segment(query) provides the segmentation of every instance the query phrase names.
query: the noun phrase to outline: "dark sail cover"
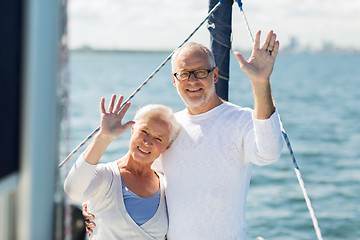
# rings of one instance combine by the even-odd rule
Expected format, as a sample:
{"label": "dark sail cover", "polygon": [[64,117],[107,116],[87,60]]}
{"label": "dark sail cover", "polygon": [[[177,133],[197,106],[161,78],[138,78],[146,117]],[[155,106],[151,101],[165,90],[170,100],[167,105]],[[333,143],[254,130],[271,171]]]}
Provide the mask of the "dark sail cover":
{"label": "dark sail cover", "polygon": [[[214,54],[216,63],[219,69],[219,79],[216,85],[216,89],[218,96],[225,100],[228,100],[228,91],[229,73],[229,69],[231,42],[231,38],[232,28],[231,24],[232,20],[232,8],[233,0],[224,0],[222,4],[210,17],[208,21],[208,29],[210,33],[210,40],[211,48]],[[219,1],[217,0],[209,0],[209,12]]]}

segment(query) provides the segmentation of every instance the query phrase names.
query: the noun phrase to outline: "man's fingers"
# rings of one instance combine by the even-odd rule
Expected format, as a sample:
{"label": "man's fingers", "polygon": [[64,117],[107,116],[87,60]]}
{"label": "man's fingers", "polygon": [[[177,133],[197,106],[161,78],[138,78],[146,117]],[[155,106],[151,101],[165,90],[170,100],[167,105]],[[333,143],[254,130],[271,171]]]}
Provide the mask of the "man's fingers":
{"label": "man's fingers", "polygon": [[274,45],[274,48],[272,54],[275,58],[276,57],[279,50],[279,41],[276,41]]}
{"label": "man's fingers", "polygon": [[90,221],[89,219],[93,219],[94,217],[94,215],[88,213],[87,210],[87,202],[83,202],[82,207],[82,215],[84,216],[85,220],[85,229],[89,236],[89,238],[92,233],[93,235],[93,230],[90,228],[94,228],[96,225],[95,223]]}
{"label": "man's fingers", "polygon": [[276,35],[274,32],[271,36],[268,48],[267,50],[270,51],[274,51],[274,49],[275,45],[274,47],[276,40]]}
{"label": "man's fingers", "polygon": [[[93,219],[95,218],[94,215],[87,212],[87,203],[85,202],[83,202],[82,207],[82,214],[85,219],[85,220],[89,219]],[[84,222],[86,223],[86,221]]]}
{"label": "man's fingers", "polygon": [[246,59],[244,58],[242,54],[238,52],[234,52],[234,54],[237,59],[239,63],[241,68],[247,63]]}
{"label": "man's fingers", "polygon": [[86,231],[89,235],[89,238],[92,233],[93,235],[93,230],[91,228],[85,227]]}
{"label": "man's fingers", "polygon": [[92,228],[96,227],[96,224],[95,223],[90,221],[91,220],[85,220],[85,224],[87,228]]}
{"label": "man's fingers", "polygon": [[[267,50],[265,51],[269,50],[269,48],[271,40],[273,33],[272,29],[267,35],[263,45],[262,48],[262,50]],[[271,49],[270,49],[271,51],[273,50]]]}
{"label": "man's fingers", "polygon": [[258,32],[256,34],[254,42],[254,47],[253,45],[254,50],[256,50],[260,49],[260,42],[261,30],[258,30]]}
{"label": "man's fingers", "polygon": [[[87,212],[87,202],[86,201],[82,203],[82,211],[85,212],[83,211]],[[104,99],[103,97],[102,99]]]}
{"label": "man's fingers", "polygon": [[82,214],[85,220],[88,220],[96,218],[94,216],[94,215],[87,212],[84,212],[83,210],[83,214]]}

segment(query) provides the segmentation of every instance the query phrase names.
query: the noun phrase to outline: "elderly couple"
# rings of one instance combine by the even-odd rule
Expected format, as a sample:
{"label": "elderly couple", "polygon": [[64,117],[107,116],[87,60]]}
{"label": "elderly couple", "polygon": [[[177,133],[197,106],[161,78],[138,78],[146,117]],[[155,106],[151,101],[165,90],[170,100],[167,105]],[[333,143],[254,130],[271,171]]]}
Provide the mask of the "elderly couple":
{"label": "elderly couple", "polygon": [[[174,53],[172,60],[173,83],[186,106],[184,110],[173,114],[170,108],[160,105],[148,105],[137,111],[134,121],[122,123],[122,118],[131,104],[126,104],[119,113],[122,97],[118,99],[113,94],[107,110],[104,105],[105,100],[101,98],[101,130],[77,160],[65,180],[65,191],[70,197],[79,202],[88,201],[88,212],[95,215],[91,239],[167,239],[171,240],[214,239],[246,239],[245,220],[245,203],[253,164],[260,165],[270,164],[279,158],[283,144],[280,124],[273,101],[269,80],[279,48],[279,43],[271,30],[260,48],[260,30],[256,35],[252,54],[248,61],[238,52],[234,53],[242,69],[250,79],[254,93],[254,110],[240,107],[220,99],[215,92],[215,84],[218,78],[218,72],[212,52],[201,44],[187,43]],[[98,164],[109,143],[118,137],[131,126],[131,134],[128,153],[114,162],[103,164]]]}

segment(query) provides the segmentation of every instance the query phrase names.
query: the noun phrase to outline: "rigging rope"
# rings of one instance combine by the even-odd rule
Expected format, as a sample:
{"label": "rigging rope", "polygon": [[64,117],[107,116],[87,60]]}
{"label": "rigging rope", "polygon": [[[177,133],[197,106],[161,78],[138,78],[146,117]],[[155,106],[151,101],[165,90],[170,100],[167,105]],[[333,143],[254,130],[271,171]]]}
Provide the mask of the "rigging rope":
{"label": "rigging rope", "polygon": [[244,20],[246,24],[250,38],[252,43],[254,42],[254,38],[253,37],[252,32],[251,30],[248,22],[244,11],[243,12],[243,7],[242,7],[243,5],[241,1],[241,0],[236,1],[238,2],[238,5],[242,14],[244,18]]}
{"label": "rigging rope", "polygon": [[[175,51],[184,45],[195,33],[203,24],[218,7],[222,4],[224,0],[220,0],[208,13],[208,14],[205,18],[193,32],[175,49],[163,62],[139,87],[123,102],[121,106],[119,111],[122,111],[121,110],[125,104],[129,102],[141,89],[154,77],[160,70],[171,58]],[[82,141],[62,162],[58,165],[58,167],[62,167],[81,147],[85,145],[87,141],[91,139],[100,129],[99,125],[93,132],[89,134],[87,138]]]}
{"label": "rigging rope", "polygon": [[[323,239],[319,225],[313,208],[311,204],[311,202],[306,190],[304,182],[301,176],[301,173],[296,161],[290,142],[286,132],[283,127],[283,125],[280,118],[280,114],[278,114],[278,116],[280,120],[282,132],[285,141],[291,157],[293,162],[293,166],[301,189],[308,209],[311,217],[316,234],[318,240],[323,240]],[[254,43],[254,39],[249,25],[245,14],[243,9],[241,0],[238,0],[238,4],[241,12],[244,18],[252,43]]]}

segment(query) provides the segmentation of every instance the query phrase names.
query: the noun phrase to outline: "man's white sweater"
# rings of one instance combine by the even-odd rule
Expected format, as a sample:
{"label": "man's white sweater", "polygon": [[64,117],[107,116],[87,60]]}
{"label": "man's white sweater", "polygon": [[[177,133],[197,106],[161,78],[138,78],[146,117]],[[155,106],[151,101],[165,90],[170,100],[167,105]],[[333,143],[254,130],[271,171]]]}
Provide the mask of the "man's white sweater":
{"label": "man's white sweater", "polygon": [[257,120],[252,115],[253,110],[237,106],[230,103],[225,103],[205,113],[197,115],[188,115],[186,109],[176,114],[176,118],[182,126],[182,130],[172,146],[159,158],[166,178],[166,196],[168,207],[169,221],[168,240],[212,240],[246,239],[245,210],[246,197],[250,181],[252,164],[263,165],[269,164],[277,160],[280,156],[283,143],[280,123],[276,112],[267,120]]}

